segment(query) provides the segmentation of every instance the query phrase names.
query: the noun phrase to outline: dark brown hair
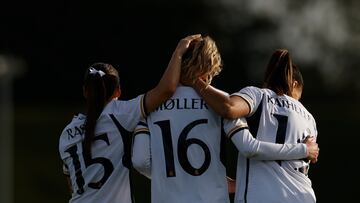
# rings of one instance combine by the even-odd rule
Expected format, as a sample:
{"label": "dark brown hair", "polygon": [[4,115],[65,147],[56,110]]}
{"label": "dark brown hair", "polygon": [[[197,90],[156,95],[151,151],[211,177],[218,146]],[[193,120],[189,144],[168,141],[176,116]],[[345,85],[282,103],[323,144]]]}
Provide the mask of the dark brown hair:
{"label": "dark brown hair", "polygon": [[91,145],[95,136],[95,132],[96,122],[100,115],[107,101],[111,98],[114,93],[115,89],[120,87],[119,82],[119,75],[116,69],[112,65],[104,63],[96,63],[86,70],[84,81],[84,88],[86,100],[86,113],[85,130],[84,147],[84,151],[86,156],[91,157]]}
{"label": "dark brown hair", "polygon": [[272,55],[269,61],[265,74],[264,87],[272,90],[279,95],[288,94],[286,95],[292,96],[293,86],[293,81],[297,81],[299,86],[303,88],[303,79],[301,73],[297,67],[293,64],[288,50],[284,49],[277,49]]}

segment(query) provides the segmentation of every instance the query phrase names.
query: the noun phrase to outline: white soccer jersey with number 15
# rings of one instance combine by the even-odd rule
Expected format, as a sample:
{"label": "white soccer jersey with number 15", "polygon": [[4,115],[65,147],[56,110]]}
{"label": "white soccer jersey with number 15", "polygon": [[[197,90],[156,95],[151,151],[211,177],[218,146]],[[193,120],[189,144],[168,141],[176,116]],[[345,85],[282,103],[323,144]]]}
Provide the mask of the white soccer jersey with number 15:
{"label": "white soccer jersey with number 15", "polygon": [[151,135],[151,155],[152,159],[151,178],[151,190],[152,202],[157,203],[183,203],[187,202],[196,203],[228,203],[229,201],[227,184],[226,179],[226,170],[220,159],[222,138],[221,133],[221,118],[211,110],[192,88],[183,86],[179,86],[172,98],[168,100],[155,111],[148,116],[147,122]]}
{"label": "white soccer jersey with number 15", "polygon": [[[237,181],[237,185],[235,201],[237,203],[247,202],[248,203],[301,203],[305,202],[310,203],[316,201],[315,195],[311,186],[311,182],[307,175],[309,163],[303,160],[281,161],[263,161],[248,159],[240,154],[238,158]],[[250,116],[247,119],[250,131],[255,138],[262,141],[277,143],[286,143],[290,144],[301,143],[307,135],[317,136],[316,124],[313,117],[300,102],[286,95],[279,96],[274,92],[268,89],[262,89],[254,87],[247,87],[234,94],[243,98],[249,103],[251,110]]]}
{"label": "white soccer jersey with number 15", "polygon": [[95,137],[91,148],[92,154],[91,158],[83,155],[84,124],[86,119],[85,115],[79,115],[74,117],[70,124],[65,127],[60,137],[59,144],[59,152],[64,164],[64,173],[70,176],[73,193],[69,202],[76,203],[112,203],[116,202],[127,203],[132,203],[129,178],[129,170],[131,163],[130,149],[131,143],[131,135],[140,118],[144,116],[143,105],[143,96],[141,96],[129,101],[113,101],[107,104],[97,121],[95,132]]}

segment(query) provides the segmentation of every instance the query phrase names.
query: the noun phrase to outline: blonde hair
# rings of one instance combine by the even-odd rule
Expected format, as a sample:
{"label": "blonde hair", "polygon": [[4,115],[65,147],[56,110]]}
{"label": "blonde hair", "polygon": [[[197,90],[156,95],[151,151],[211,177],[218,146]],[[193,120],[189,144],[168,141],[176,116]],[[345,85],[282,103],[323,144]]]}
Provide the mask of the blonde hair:
{"label": "blonde hair", "polygon": [[221,57],[215,42],[211,37],[207,36],[199,40],[194,40],[196,41],[191,42],[187,51],[184,55],[183,58],[181,70],[181,81],[186,81],[192,84],[194,84],[199,77],[203,78],[206,83],[210,84],[214,76],[218,75],[222,69],[222,64]]}

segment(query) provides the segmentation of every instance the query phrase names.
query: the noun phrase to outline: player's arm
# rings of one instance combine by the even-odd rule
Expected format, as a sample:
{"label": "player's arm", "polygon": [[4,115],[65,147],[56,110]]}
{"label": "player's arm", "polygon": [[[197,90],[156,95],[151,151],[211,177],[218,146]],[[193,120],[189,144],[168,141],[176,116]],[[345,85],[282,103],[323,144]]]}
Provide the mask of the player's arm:
{"label": "player's arm", "polygon": [[133,143],[132,161],[134,168],[149,179],[151,178],[151,159],[150,138],[150,133],[146,123],[144,121],[140,121],[134,132]]}
{"label": "player's arm", "polygon": [[307,143],[287,144],[279,144],[261,141],[254,138],[248,129],[246,124],[242,123],[242,125],[239,125],[231,130],[228,134],[228,136],[232,141],[241,154],[249,158],[259,160],[293,160],[307,158],[313,162],[316,162],[318,154],[318,147],[317,143],[310,139],[305,142]]}
{"label": "player's arm", "polygon": [[227,93],[212,86],[207,84],[202,79],[198,79],[193,86],[193,87],[198,93],[213,110],[220,115],[225,118],[233,119],[246,116],[250,113],[250,107],[246,100],[239,96],[231,96]]}
{"label": "player's arm", "polygon": [[188,36],[180,40],[174,52],[173,53],[167,68],[164,73],[161,79],[156,87],[146,93],[145,102],[146,113],[150,113],[154,110],[165,101],[171,97],[175,91],[179,82],[181,70],[181,65],[182,57],[185,52],[188,48],[192,40],[200,38],[201,36],[200,34]]}

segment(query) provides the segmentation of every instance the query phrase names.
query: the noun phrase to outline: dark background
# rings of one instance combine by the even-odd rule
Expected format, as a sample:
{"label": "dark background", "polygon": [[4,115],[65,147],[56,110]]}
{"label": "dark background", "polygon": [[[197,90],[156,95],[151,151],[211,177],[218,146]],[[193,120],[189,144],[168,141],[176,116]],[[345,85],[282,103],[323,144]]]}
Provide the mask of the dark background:
{"label": "dark background", "polygon": [[[179,40],[190,34],[200,33],[210,35],[216,42],[222,54],[224,69],[220,75],[214,79],[213,85],[230,93],[237,91],[248,85],[261,85],[264,70],[271,53],[277,48],[288,48],[303,74],[305,85],[302,102],[314,116],[317,121],[319,134],[318,141],[321,151],[318,164],[311,166],[310,175],[319,202],[345,202],[354,198],[358,189],[359,175],[356,163],[359,138],[357,131],[359,121],[360,81],[360,17],[359,13],[360,3],[355,0],[344,1],[336,0],[287,0],[249,0],[145,1],[111,1],[34,1],[1,3],[0,22],[0,56],[8,58],[13,71],[18,73],[13,76],[1,76],[0,79],[12,77],[14,153],[14,202],[67,202],[68,198],[66,184],[61,172],[61,162],[58,152],[58,138],[63,128],[70,120],[75,113],[82,111],[82,80],[84,72],[92,63],[100,61],[113,64],[120,72],[123,99],[130,99],[149,90],[157,84]],[[137,202],[149,202],[149,181],[135,173],[136,193]],[[235,177],[234,150],[229,143],[229,175]]]}

